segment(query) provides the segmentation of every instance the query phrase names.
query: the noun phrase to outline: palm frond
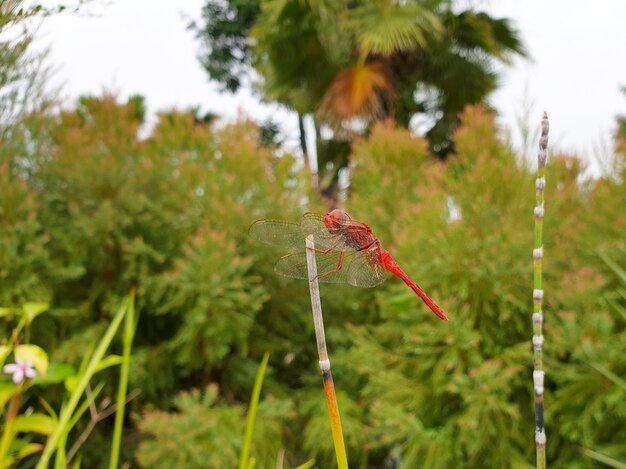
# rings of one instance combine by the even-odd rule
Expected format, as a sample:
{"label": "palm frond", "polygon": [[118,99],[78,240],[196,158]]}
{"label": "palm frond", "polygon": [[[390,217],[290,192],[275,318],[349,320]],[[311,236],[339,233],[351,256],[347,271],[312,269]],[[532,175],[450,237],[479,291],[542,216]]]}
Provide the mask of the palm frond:
{"label": "palm frond", "polygon": [[413,49],[417,46],[426,46],[427,36],[440,30],[439,20],[433,13],[418,6],[383,6],[371,3],[352,10],[349,15],[349,24],[356,34],[359,45],[363,52],[387,55],[399,50]]}
{"label": "palm frond", "polygon": [[370,118],[379,114],[385,97],[392,93],[392,86],[385,64],[378,62],[358,65],[342,71],[337,75],[326,92],[320,108],[320,114],[331,123],[338,123],[344,120],[358,117],[365,118]]}
{"label": "palm frond", "polygon": [[450,12],[445,16],[443,20],[446,31],[446,35],[453,39],[457,46],[463,49],[479,50],[504,62],[508,62],[508,57],[512,52],[525,56],[525,51],[517,32],[506,19],[495,19],[485,13],[468,10],[457,14]]}

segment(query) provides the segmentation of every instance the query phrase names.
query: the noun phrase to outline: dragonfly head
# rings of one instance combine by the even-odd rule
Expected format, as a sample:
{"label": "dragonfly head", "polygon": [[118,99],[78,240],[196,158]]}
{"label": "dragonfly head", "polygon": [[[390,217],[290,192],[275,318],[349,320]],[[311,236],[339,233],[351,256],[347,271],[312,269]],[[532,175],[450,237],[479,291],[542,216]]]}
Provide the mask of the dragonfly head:
{"label": "dragonfly head", "polygon": [[324,222],[327,228],[330,233],[334,233],[344,226],[347,220],[347,215],[344,211],[339,209],[335,209],[324,216]]}

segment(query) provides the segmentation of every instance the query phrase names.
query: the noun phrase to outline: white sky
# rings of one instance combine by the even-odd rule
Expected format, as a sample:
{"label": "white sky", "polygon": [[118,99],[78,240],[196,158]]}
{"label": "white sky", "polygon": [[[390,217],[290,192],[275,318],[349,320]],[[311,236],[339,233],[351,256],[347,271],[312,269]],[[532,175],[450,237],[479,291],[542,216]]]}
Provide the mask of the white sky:
{"label": "white sky", "polygon": [[[551,141],[564,150],[577,152],[591,158],[599,152],[598,147],[609,147],[616,114],[626,114],[626,99],[620,91],[620,86],[626,86],[626,0],[610,0],[588,2],[565,0],[492,0],[470,3],[480,6],[491,14],[510,18],[519,31],[533,61],[516,60],[513,66],[504,69],[501,79],[502,87],[492,95],[490,101],[500,113],[500,123],[519,144],[518,118],[531,103],[530,124],[537,129],[542,110],[548,111],[551,123]],[[204,0],[119,0],[85,6],[80,15],[64,14],[45,19],[38,32],[38,45],[50,47],[50,63],[56,69],[55,80],[64,85],[63,94],[68,103],[81,94],[100,93],[105,89],[116,91],[122,99],[131,94],[140,94],[146,97],[149,113],[173,107],[184,108],[199,105],[203,111],[210,111],[233,118],[242,112],[259,120],[271,116],[284,122],[287,132],[295,135],[297,124],[295,117],[276,106],[262,106],[250,92],[241,92],[235,96],[218,94],[216,85],[211,84],[197,59],[200,43],[186,27],[190,19],[199,19]]]}

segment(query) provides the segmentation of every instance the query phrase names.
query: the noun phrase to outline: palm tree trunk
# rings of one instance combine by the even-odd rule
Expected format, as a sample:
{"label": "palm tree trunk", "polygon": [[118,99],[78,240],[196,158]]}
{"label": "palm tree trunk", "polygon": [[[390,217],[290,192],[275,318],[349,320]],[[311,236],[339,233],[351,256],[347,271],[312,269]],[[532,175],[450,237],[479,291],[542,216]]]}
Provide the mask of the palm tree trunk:
{"label": "palm tree trunk", "polygon": [[306,137],[306,132],[304,127],[303,116],[302,114],[298,112],[299,137],[300,141],[300,145],[302,153],[305,166],[307,171],[311,172],[311,168],[309,158],[309,154],[307,150]]}

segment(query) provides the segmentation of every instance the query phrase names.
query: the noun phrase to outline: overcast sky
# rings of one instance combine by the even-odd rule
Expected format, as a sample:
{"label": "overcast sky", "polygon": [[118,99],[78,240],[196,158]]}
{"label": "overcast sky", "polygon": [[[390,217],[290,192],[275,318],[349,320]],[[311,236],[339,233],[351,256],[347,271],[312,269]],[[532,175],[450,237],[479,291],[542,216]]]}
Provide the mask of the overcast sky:
{"label": "overcast sky", "polygon": [[[548,111],[551,122],[551,139],[563,150],[576,151],[589,157],[598,152],[597,147],[609,145],[616,114],[626,114],[626,99],[619,89],[626,84],[626,0],[610,0],[588,2],[565,0],[493,0],[467,3],[477,5],[491,14],[510,18],[518,29],[532,60],[519,60],[503,70],[500,89],[489,98],[500,114],[500,123],[519,143],[518,118],[530,105],[532,124],[537,128],[542,110]],[[50,48],[50,62],[56,70],[55,80],[64,85],[63,96],[70,102],[80,94],[101,93],[103,89],[113,90],[123,98],[133,93],[146,96],[149,112],[175,107],[182,108],[199,105],[203,111],[210,111],[233,118],[243,112],[257,119],[273,116],[285,123],[287,131],[295,133],[297,126],[295,117],[275,106],[262,106],[250,92],[242,92],[235,96],[219,94],[197,61],[199,43],[186,27],[190,19],[199,19],[204,0],[114,0],[104,4],[95,4],[83,9],[84,15],[64,14],[45,19],[39,30],[38,44]]]}

